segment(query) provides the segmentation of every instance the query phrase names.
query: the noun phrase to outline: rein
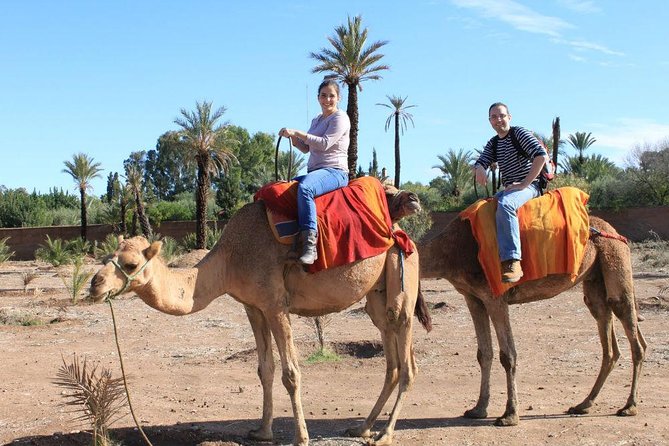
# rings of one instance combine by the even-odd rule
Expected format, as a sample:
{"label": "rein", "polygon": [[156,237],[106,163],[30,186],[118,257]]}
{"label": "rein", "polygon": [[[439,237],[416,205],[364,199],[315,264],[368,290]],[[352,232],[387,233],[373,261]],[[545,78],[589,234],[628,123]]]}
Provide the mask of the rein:
{"label": "rein", "polygon": [[131,275],[125,272],[116,259],[112,258],[110,261],[125,277],[125,283],[121,290],[108,297],[112,299],[126,292],[132,282],[136,279],[138,275],[142,273],[150,261],[150,259],[146,261],[142,267],[138,271]]}
{"label": "rein", "polygon": [[591,226],[589,229],[593,235],[609,238],[621,241],[627,244],[629,244],[629,240],[625,237],[619,234],[615,234],[604,231],[601,231]]}
{"label": "rein", "polygon": [[[279,147],[282,136],[279,136],[276,146],[275,155],[275,181],[279,181]],[[290,147],[289,156],[289,162],[287,175],[290,177],[292,173],[293,153],[293,146],[290,138],[287,138]],[[290,178],[285,179],[289,180]]]}

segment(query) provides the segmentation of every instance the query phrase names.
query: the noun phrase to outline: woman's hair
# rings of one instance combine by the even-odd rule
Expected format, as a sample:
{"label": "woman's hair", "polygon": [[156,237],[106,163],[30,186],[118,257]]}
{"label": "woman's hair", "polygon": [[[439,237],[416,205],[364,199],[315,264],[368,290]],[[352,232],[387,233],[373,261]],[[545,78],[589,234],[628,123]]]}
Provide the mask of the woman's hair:
{"label": "woman's hair", "polygon": [[319,86],[318,89],[318,94],[320,95],[321,90],[326,87],[328,86],[332,86],[335,90],[336,91],[338,96],[341,97],[339,84],[334,76],[326,76]]}

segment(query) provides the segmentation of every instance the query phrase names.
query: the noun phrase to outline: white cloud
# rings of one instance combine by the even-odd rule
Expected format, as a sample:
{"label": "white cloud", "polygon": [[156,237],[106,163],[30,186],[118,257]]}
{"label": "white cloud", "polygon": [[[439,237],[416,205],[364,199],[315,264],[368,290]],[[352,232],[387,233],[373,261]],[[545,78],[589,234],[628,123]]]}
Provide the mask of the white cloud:
{"label": "white cloud", "polygon": [[559,4],[566,8],[577,12],[584,13],[596,13],[602,11],[593,1],[585,0],[559,0]]}
{"label": "white cloud", "polygon": [[568,57],[572,60],[573,60],[577,62],[587,62],[587,59],[579,55],[572,54],[568,54]]}
{"label": "white cloud", "polygon": [[512,0],[450,0],[457,7],[474,9],[478,11],[485,17],[498,19],[510,25],[515,29],[532,33],[541,34],[557,37],[560,36],[560,31],[574,27],[560,18],[541,14],[523,5]]}
{"label": "white cloud", "polygon": [[647,145],[652,145],[665,140],[669,137],[669,124],[663,124],[651,120],[639,118],[620,118],[611,123],[595,123],[586,125],[596,140],[592,147],[593,151],[601,154],[607,157],[619,165],[624,165],[627,157],[635,147]]}
{"label": "white cloud", "polygon": [[[568,46],[577,51],[593,51],[612,56],[625,56],[625,54],[600,44],[581,39],[568,39],[563,36],[564,32],[576,27],[561,18],[542,14],[513,0],[449,0],[457,7],[476,10],[483,17],[500,20],[517,30],[550,36],[554,43]],[[592,1],[576,0],[561,0],[560,3],[564,6],[575,11],[591,13],[601,11]],[[585,62],[584,58],[580,60]]]}
{"label": "white cloud", "polygon": [[612,50],[605,46],[596,43],[590,42],[583,40],[573,40],[557,39],[553,39],[554,43],[564,44],[570,46],[575,49],[584,51],[587,50],[600,52],[608,55],[621,56],[625,56],[624,53]]}

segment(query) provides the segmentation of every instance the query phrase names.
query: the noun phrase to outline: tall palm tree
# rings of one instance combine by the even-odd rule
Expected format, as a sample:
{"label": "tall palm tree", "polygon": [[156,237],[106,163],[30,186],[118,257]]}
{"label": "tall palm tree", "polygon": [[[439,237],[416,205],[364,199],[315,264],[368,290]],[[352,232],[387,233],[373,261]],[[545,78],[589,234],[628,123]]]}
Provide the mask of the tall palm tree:
{"label": "tall palm tree", "polygon": [[81,236],[82,240],[86,240],[87,236],[87,212],[86,191],[92,188],[91,181],[95,178],[99,178],[103,169],[100,167],[100,163],[94,162],[93,158],[83,153],[73,154],[73,160],[64,162],[66,168],[61,171],[72,176],[80,192],[81,210]]}
{"label": "tall palm tree", "polygon": [[181,109],[181,116],[173,121],[181,127],[180,136],[197,163],[196,216],[196,249],[204,249],[206,245],[206,226],[207,200],[211,185],[211,176],[227,171],[232,162],[236,160],[231,148],[234,142],[227,132],[228,123],[217,123],[227,109],[222,107],[212,111],[212,102],[196,102],[196,109],[192,111]]}
{"label": "tall palm tree", "polygon": [[153,234],[151,226],[145,209],[143,199],[144,180],[145,151],[139,151],[137,152],[132,152],[129,158],[124,163],[127,185],[132,193],[135,205],[135,213],[140,224],[141,231],[147,238],[151,238]]}
{"label": "tall palm tree", "polygon": [[577,132],[574,134],[570,134],[568,137],[568,142],[578,151],[579,155],[579,162],[583,165],[584,159],[583,152],[597,140],[589,133],[581,132]]}
{"label": "tall palm tree", "polygon": [[349,16],[347,24],[335,28],[335,34],[327,39],[333,48],[322,48],[319,53],[310,53],[310,57],[316,60],[319,64],[312,69],[313,73],[325,72],[334,74],[336,79],[346,84],[348,89],[347,113],[351,122],[350,139],[348,154],[349,178],[355,178],[357,169],[358,149],[357,141],[358,137],[358,89],[362,91],[362,81],[382,79],[378,72],[389,69],[389,66],[377,63],[384,57],[377,51],[387,43],[387,41],[376,41],[365,47],[368,35],[368,30],[362,27],[362,19],[360,15],[353,18]]}
{"label": "tall palm tree", "polygon": [[471,164],[473,160],[473,156],[472,152],[461,149],[456,153],[451,148],[446,155],[438,155],[438,159],[443,163],[440,165],[434,165],[433,168],[437,168],[441,170],[444,178],[449,186],[450,194],[455,197],[459,197],[463,191],[467,188],[467,184],[471,178]]}
{"label": "tall palm tree", "polygon": [[415,105],[405,105],[406,97],[403,98],[399,96],[386,96],[391,104],[377,103],[377,104],[388,108],[392,110],[392,112],[388,117],[385,124],[385,131],[387,131],[393,121],[394,122],[395,140],[395,171],[394,186],[399,189],[400,185],[400,169],[401,165],[400,160],[400,130],[403,134],[407,126],[407,122],[411,122],[414,127],[413,116],[405,110],[409,108],[415,107]]}

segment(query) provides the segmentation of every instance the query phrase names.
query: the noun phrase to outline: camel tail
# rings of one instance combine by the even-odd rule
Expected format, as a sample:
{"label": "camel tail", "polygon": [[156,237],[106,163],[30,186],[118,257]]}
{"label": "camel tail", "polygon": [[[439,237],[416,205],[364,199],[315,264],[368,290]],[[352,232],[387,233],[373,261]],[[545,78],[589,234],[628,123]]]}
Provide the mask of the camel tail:
{"label": "camel tail", "polygon": [[421,290],[420,284],[419,282],[418,294],[414,313],[417,318],[426,331],[429,332],[432,330],[432,322],[428,307]]}

